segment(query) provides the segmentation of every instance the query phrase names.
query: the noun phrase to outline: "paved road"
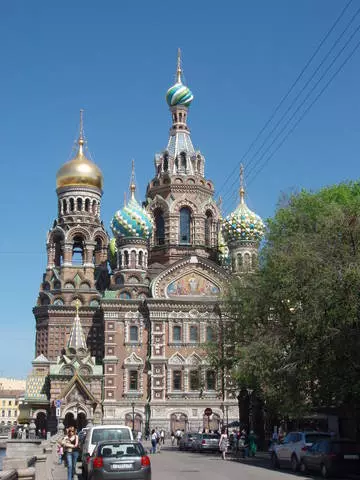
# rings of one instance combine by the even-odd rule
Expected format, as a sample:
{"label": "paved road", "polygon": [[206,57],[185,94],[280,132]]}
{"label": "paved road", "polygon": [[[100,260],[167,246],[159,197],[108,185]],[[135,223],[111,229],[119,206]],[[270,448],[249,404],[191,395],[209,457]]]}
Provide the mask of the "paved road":
{"label": "paved road", "polygon": [[[232,480],[236,479],[247,480],[319,480],[319,477],[294,474],[291,471],[283,469],[279,470],[273,470],[270,466],[269,460],[266,454],[261,454],[257,457],[249,459],[235,461],[231,459],[224,461],[218,455],[181,452],[176,449],[163,449],[160,454],[154,454],[150,456],[152,464],[152,476],[153,480]],[[66,480],[66,469],[62,466],[53,464],[52,472],[49,479],[60,480]],[[82,480],[81,470],[79,462],[75,480]]]}

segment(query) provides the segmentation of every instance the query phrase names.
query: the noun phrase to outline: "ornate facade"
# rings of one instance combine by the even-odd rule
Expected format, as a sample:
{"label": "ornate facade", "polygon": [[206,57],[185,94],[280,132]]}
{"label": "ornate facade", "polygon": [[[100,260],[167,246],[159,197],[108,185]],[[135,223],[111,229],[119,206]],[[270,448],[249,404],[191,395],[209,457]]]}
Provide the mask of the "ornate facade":
{"label": "ornate facade", "polygon": [[[113,239],[109,238],[101,220],[100,213],[103,179],[99,168],[86,157],[82,118],[76,156],[62,167],[57,175],[58,216],[47,238],[48,261],[34,314],[36,319],[36,355],[47,361],[49,416],[56,401],[61,399],[60,418],[66,422],[75,421],[77,416],[65,417],[76,409],[92,422],[133,424],[136,430],[157,426],[169,431],[179,428],[188,429],[219,428],[220,424],[238,420],[238,401],[225,372],[214,372],[207,359],[205,345],[208,341],[217,341],[216,333],[222,318],[219,299],[231,275],[255,268],[258,248],[264,228],[262,220],[245,205],[243,181],[240,192],[240,204],[232,214],[222,219],[220,208],[214,197],[214,185],[205,175],[205,157],[193,146],[187,119],[193,95],[183,83],[179,56],[176,82],[166,94],[172,121],[167,148],[155,156],[155,175],[148,184],[145,201],[141,206],[136,199],[134,167],[130,186],[131,200],[114,214],[111,224]],[[77,344],[72,349],[71,344],[76,328],[79,333]],[[214,412],[210,418],[204,416],[206,406]]]}

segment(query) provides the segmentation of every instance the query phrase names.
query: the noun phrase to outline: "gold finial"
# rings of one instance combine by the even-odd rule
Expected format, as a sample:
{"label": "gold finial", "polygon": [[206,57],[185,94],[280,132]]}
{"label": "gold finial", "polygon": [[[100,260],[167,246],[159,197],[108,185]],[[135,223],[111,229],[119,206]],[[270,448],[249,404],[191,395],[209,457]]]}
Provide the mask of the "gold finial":
{"label": "gold finial", "polygon": [[80,303],[79,299],[76,299],[75,303],[76,311],[76,315],[78,318],[79,314],[79,311]]}
{"label": "gold finial", "polygon": [[135,196],[136,185],[135,184],[135,163],[133,159],[132,162],[132,169],[130,185],[131,199],[132,200],[134,200]]}
{"label": "gold finial", "polygon": [[181,64],[181,50],[182,49],[178,48],[177,63],[177,74],[176,72],[177,78],[177,83],[182,83],[181,78],[182,73]]}
{"label": "gold finial", "polygon": [[240,203],[243,204],[245,203],[244,199],[245,195],[244,182],[244,167],[242,163],[240,166],[240,192],[239,190],[240,196]]}
{"label": "gold finial", "polygon": [[80,129],[78,142],[79,148],[79,154],[82,155],[83,155],[84,136],[83,120],[83,116],[84,110],[82,109],[80,109]]}

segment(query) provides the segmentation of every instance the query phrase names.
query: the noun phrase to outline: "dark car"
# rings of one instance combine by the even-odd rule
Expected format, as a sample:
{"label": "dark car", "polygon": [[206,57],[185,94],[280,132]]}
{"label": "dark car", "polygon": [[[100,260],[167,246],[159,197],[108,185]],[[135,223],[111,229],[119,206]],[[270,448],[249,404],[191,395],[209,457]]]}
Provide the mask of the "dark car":
{"label": "dark car", "polygon": [[196,432],[188,432],[184,434],[180,440],[179,445],[179,449],[182,450],[191,450],[193,442],[195,441],[200,434]]}
{"label": "dark car", "polygon": [[349,440],[333,439],[327,439],[315,443],[309,448],[307,450],[301,461],[300,468],[301,472],[306,473],[308,470],[320,472],[323,478],[327,478],[332,475],[355,473],[360,473],[360,445],[355,442]]}
{"label": "dark car", "polygon": [[203,433],[205,434],[199,434],[197,438],[193,440],[192,446],[192,450],[195,451],[199,452],[212,451],[219,451],[219,442],[220,436],[221,435],[217,434]]}
{"label": "dark car", "polygon": [[134,441],[101,441],[96,446],[89,462],[88,469],[88,480],[119,480],[124,479],[129,480],[133,479],[140,480],[151,480],[151,465],[150,458],[147,456],[142,444]]}

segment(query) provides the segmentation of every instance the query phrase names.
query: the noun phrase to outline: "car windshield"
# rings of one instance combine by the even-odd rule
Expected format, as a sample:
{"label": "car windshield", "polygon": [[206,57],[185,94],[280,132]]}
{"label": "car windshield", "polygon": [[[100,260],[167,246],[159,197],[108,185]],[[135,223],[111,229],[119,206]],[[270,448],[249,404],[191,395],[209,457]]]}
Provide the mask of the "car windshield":
{"label": "car windshield", "polygon": [[331,447],[331,451],[334,453],[352,454],[356,454],[360,453],[360,445],[350,441],[348,442],[333,442]]}
{"label": "car windshield", "polygon": [[92,439],[91,444],[95,444],[101,441],[116,440],[114,441],[127,440],[131,440],[130,431],[127,429],[116,428],[112,429],[106,428],[101,429],[97,429],[93,431],[92,435]]}
{"label": "car windshield", "polygon": [[98,455],[106,458],[113,457],[117,458],[122,457],[132,457],[136,456],[137,457],[145,455],[144,449],[141,444],[131,443],[110,443],[108,444],[104,443],[99,446],[98,451]]}
{"label": "car windshield", "polygon": [[332,435],[324,433],[320,434],[316,433],[312,433],[310,434],[306,434],[305,437],[305,442],[313,444],[314,443],[330,437]]}

